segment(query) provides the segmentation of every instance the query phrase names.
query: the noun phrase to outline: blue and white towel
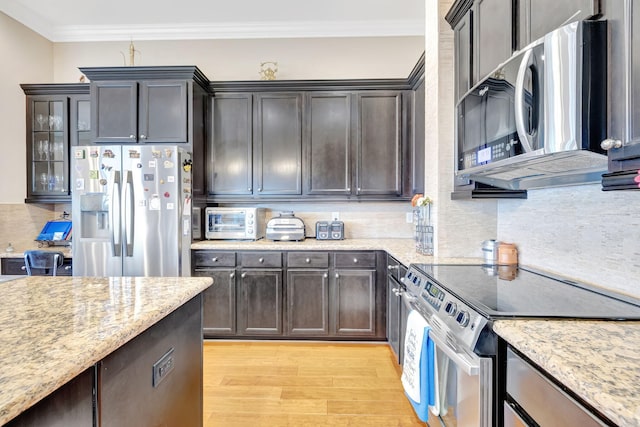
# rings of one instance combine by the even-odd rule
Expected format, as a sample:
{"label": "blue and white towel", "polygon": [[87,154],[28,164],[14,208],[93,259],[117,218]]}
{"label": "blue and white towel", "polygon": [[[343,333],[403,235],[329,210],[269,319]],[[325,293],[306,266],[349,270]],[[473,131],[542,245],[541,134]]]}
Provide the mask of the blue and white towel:
{"label": "blue and white towel", "polygon": [[401,379],[405,392],[417,415],[422,421],[426,422],[428,418],[428,410],[430,405],[433,411],[434,405],[438,406],[435,386],[436,382],[434,365],[435,361],[435,345],[429,337],[430,327],[422,316],[417,311],[412,310],[408,317],[404,351],[403,370]]}

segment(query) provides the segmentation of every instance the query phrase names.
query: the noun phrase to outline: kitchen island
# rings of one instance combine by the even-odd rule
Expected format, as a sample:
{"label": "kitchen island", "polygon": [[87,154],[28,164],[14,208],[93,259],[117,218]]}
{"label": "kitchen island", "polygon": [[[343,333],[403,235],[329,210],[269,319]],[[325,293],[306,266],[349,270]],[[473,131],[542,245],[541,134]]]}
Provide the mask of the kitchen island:
{"label": "kitchen island", "polygon": [[[15,418],[16,425],[21,425],[21,418],[42,420],[41,415],[32,415],[52,408],[46,401],[59,394],[60,389],[77,382],[95,384],[97,396],[81,396],[80,411],[90,410],[89,415],[104,417],[99,425],[117,425],[117,417],[106,418],[111,414],[125,416],[128,410],[136,410],[139,417],[146,416],[149,404],[149,396],[134,394],[146,387],[155,389],[159,400],[167,400],[167,393],[184,391],[183,377],[189,377],[189,394],[200,407],[201,418],[202,385],[201,292],[211,285],[211,278],[180,278],[176,277],[150,278],[115,277],[108,278],[54,277],[33,276],[2,282],[3,297],[0,301],[0,361],[0,424],[4,424]],[[67,393],[52,406],[71,404],[72,412],[79,412],[68,399],[86,386],[74,387],[76,393]],[[129,408],[117,407],[120,400]],[[139,366],[137,359],[143,360],[144,366]],[[138,374],[143,376],[143,381],[137,381]],[[90,406],[86,408],[87,398]]]}
{"label": "kitchen island", "polygon": [[622,426],[640,426],[640,321],[530,320],[499,320],[494,323],[494,330],[512,346],[583,400],[617,425]]}

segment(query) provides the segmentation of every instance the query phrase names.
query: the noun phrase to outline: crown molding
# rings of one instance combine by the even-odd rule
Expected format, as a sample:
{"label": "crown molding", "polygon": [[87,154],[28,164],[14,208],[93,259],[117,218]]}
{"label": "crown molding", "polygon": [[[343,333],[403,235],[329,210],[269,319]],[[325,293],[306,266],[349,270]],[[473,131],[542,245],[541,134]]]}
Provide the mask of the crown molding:
{"label": "crown molding", "polygon": [[247,22],[203,24],[157,25],[79,26],[69,26],[55,27],[51,32],[51,42],[85,42],[147,40],[183,40],[206,39],[248,39],[271,38],[306,38],[339,37],[372,37],[417,36],[424,35],[424,24],[421,20],[403,21],[317,21]]}

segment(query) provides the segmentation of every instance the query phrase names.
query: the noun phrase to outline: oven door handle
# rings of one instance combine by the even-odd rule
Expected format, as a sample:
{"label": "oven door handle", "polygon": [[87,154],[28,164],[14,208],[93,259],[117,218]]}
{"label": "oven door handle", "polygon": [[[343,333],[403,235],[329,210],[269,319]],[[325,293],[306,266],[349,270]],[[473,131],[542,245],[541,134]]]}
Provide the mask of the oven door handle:
{"label": "oven door handle", "polygon": [[473,357],[467,354],[459,353],[452,348],[436,333],[430,328],[429,335],[430,339],[435,343],[436,349],[442,351],[456,366],[464,371],[468,376],[475,376],[479,375],[480,369],[480,361],[478,357]]}

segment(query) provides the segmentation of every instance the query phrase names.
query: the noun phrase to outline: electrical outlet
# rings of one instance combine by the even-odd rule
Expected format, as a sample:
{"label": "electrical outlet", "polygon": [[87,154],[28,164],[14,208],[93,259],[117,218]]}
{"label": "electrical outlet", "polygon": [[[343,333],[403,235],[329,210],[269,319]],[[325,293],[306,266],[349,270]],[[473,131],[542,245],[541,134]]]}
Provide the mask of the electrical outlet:
{"label": "electrical outlet", "polygon": [[159,360],[154,363],[152,371],[152,385],[154,388],[158,386],[162,380],[164,380],[169,373],[173,371],[175,364],[174,352],[174,348],[171,348],[168,352],[163,355]]}
{"label": "electrical outlet", "polygon": [[407,212],[405,217],[406,223],[413,223],[413,213],[411,212]]}
{"label": "electrical outlet", "polygon": [[333,221],[338,221],[339,219],[339,212],[332,212],[331,216]]}

